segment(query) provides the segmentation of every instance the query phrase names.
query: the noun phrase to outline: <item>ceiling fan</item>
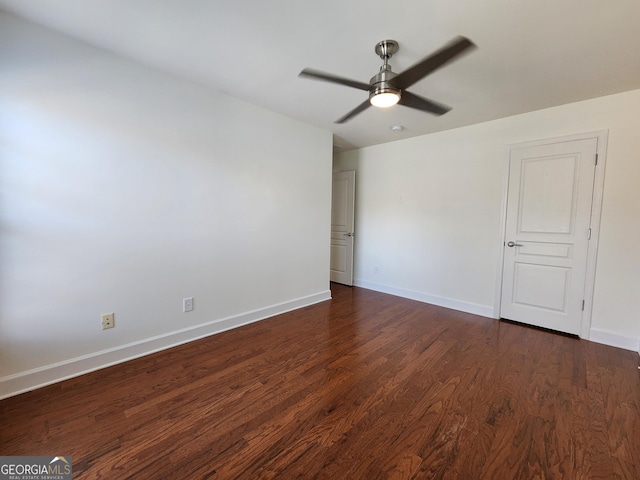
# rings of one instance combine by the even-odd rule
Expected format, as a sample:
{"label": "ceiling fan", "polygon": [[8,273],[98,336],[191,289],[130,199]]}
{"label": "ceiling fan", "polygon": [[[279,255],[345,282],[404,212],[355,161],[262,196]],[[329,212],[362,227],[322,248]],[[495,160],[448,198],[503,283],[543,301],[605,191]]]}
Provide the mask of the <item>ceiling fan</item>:
{"label": "ceiling fan", "polygon": [[357,81],[311,69],[305,69],[300,72],[299,76],[348,86],[369,92],[369,98],[354,109],[339,119],[334,123],[343,123],[365,110],[371,105],[384,108],[397,104],[438,115],[448,112],[451,108],[407,91],[408,88],[438,68],[454,59],[463,53],[475,48],[475,44],[465,37],[459,36],[443,47],[401,73],[393,72],[388,62],[392,55],[398,51],[399,45],[395,40],[384,40],[375,45],[375,51],[384,62],[380,69],[379,73],[372,77],[368,83]]}

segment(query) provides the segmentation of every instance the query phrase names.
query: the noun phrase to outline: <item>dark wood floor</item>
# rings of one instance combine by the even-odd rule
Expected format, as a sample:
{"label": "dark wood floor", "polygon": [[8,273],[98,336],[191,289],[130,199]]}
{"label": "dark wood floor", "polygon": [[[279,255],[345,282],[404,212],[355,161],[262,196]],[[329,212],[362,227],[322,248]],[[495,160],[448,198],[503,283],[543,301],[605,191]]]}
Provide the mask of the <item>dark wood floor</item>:
{"label": "dark wood floor", "polygon": [[391,479],[640,479],[640,390],[638,354],[514,324],[505,323],[365,290],[332,285],[333,300],[15,397],[0,402],[0,455],[73,455],[74,478],[99,479]]}

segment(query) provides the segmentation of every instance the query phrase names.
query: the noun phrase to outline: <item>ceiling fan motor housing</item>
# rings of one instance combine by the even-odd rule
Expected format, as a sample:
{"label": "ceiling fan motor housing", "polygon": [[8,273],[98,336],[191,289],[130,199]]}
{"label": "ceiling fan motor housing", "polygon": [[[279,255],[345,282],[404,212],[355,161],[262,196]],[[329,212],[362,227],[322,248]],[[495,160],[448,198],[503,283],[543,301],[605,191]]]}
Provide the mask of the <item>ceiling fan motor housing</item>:
{"label": "ceiling fan motor housing", "polygon": [[370,99],[375,96],[384,93],[391,93],[395,94],[400,98],[401,94],[401,90],[392,84],[391,80],[398,75],[391,71],[391,66],[385,63],[381,68],[380,72],[371,78],[369,83],[372,85],[369,94]]}

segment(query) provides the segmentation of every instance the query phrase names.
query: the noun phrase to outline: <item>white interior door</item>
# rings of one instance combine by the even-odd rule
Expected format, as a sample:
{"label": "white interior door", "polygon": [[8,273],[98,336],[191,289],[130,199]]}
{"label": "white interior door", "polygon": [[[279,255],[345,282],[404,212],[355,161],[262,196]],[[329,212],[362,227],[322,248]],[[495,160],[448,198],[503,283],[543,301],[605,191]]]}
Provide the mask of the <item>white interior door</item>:
{"label": "white interior door", "polygon": [[568,333],[579,334],[581,329],[590,234],[590,225],[597,147],[597,138],[584,139],[543,145],[513,148],[510,153],[501,304],[501,317],[512,320]]}
{"label": "white interior door", "polygon": [[333,173],[332,195],[330,273],[330,281],[348,285],[353,285],[353,259],[354,225],[355,179],[355,171]]}

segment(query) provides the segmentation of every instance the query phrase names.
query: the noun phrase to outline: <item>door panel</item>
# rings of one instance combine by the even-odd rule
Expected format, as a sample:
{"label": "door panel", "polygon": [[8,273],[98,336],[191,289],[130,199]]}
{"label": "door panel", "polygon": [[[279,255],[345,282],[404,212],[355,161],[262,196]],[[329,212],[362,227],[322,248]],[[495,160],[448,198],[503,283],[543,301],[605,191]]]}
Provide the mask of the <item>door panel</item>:
{"label": "door panel", "polygon": [[514,304],[561,312],[566,312],[566,304],[570,270],[565,267],[519,263],[515,263],[513,297],[512,302]]}
{"label": "door panel", "polygon": [[522,165],[520,201],[520,212],[519,233],[529,233],[566,234],[571,232],[574,222],[576,194],[576,178],[579,174],[579,163],[574,155],[556,157],[524,159]]}
{"label": "door panel", "polygon": [[501,317],[573,334],[580,333],[585,283],[597,140],[592,138],[580,140],[512,149],[509,162],[509,177],[501,310]]}
{"label": "door panel", "polygon": [[340,238],[336,239],[333,239],[331,247],[331,257],[330,266],[331,270],[336,272],[343,273],[347,272],[348,268],[348,247],[345,240]]}
{"label": "door panel", "polygon": [[353,280],[354,204],[355,200],[355,171],[333,173],[332,196],[332,208],[330,262],[330,281],[352,286]]}

